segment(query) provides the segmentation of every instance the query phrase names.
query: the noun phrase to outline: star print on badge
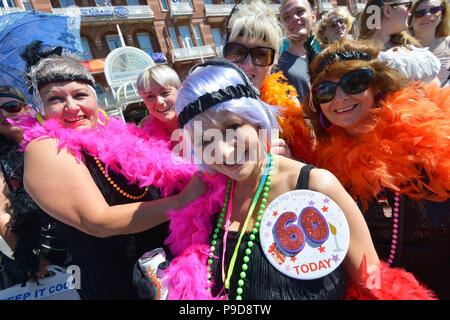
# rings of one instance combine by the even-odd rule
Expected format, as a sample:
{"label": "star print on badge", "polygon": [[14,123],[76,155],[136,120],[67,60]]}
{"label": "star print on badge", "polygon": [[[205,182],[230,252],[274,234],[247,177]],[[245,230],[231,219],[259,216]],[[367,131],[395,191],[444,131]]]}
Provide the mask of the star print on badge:
{"label": "star print on badge", "polygon": [[309,200],[309,205],[312,206],[314,206],[315,202],[311,200],[310,202]]}
{"label": "star print on badge", "polygon": [[321,246],[317,249],[321,252],[319,253],[324,253],[325,251],[325,247]]}
{"label": "star print on badge", "polygon": [[320,209],[324,212],[328,212],[328,207],[324,206]]}
{"label": "star print on badge", "polygon": [[274,218],[275,217],[278,215],[277,211],[274,211],[273,214]]}
{"label": "star print on badge", "polygon": [[325,198],[324,201],[324,203],[328,204],[330,200],[327,198]]}
{"label": "star print on badge", "polygon": [[338,256],[339,255],[332,255],[332,260],[336,263],[340,260]]}
{"label": "star print on badge", "polygon": [[294,264],[297,258],[294,256],[293,255],[290,259],[290,261],[294,262]]}

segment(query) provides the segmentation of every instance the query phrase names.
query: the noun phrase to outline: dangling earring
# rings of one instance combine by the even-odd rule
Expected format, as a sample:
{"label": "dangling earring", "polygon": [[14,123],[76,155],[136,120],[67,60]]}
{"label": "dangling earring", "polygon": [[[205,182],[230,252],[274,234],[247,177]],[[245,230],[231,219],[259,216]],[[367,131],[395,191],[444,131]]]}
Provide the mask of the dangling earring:
{"label": "dangling earring", "polygon": [[380,92],[381,93],[376,94],[375,99],[375,108],[379,108],[381,107],[380,102],[381,101],[385,100],[386,98],[385,94],[384,94]]}
{"label": "dangling earring", "polygon": [[44,124],[44,121],[41,114],[39,113],[37,113],[36,116],[36,118],[40,124]]}
{"label": "dangling earring", "polygon": [[97,121],[100,125],[104,126],[108,124],[109,120],[109,118],[107,114],[103,109],[99,108],[98,107],[99,113],[99,114],[102,113],[105,119],[105,122],[102,122],[99,117]]}
{"label": "dangling earring", "polygon": [[[326,129],[330,128],[333,124],[326,118],[324,116],[322,112],[323,111],[319,111],[320,115],[319,118],[319,122],[321,126],[325,129]],[[324,122],[327,121],[329,124],[328,125]]]}

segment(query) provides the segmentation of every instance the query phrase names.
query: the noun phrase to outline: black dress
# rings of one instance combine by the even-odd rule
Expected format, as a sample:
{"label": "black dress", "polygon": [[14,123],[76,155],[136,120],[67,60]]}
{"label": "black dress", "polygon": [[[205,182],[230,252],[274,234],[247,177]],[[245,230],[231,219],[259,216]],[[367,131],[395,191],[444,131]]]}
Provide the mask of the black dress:
{"label": "black dress", "polygon": [[[428,201],[418,201],[402,195],[399,202],[399,213],[397,246],[394,259],[391,265],[393,267],[400,267],[411,273],[423,284],[436,293],[439,299],[450,299],[450,200],[441,203]],[[375,247],[380,259],[384,261],[388,260],[392,238],[393,218],[384,216],[380,203],[373,201],[364,215],[369,228]],[[389,206],[394,207],[394,195],[391,191],[386,193]]]}
{"label": "black dress", "polygon": [[[163,247],[163,242],[168,233],[168,222],[146,231],[128,235],[121,235],[104,238],[95,237],[82,232],[68,225],[58,222],[57,227],[58,235],[68,243],[72,264],[80,266],[81,274],[81,288],[79,292],[81,299],[92,300],[114,300],[119,299],[124,300],[139,299],[136,288],[132,282],[133,266],[142,255],[149,250],[158,247]],[[91,156],[85,154],[85,163],[90,172],[92,177],[109,205],[115,205],[133,202],[154,200],[160,198],[159,190],[151,186],[145,197],[139,200],[130,200],[119,193],[106,179]],[[123,175],[113,173],[110,169],[109,174],[121,189],[133,195],[141,194],[142,190],[136,185],[129,185]]]}
{"label": "black dress", "polygon": [[[336,269],[325,277],[313,280],[299,280],[288,277],[275,269],[265,256],[263,252],[258,237],[254,241],[256,244],[252,252],[248,266],[246,281],[243,287],[243,300],[341,300],[345,298],[347,283],[347,279],[343,269],[342,264]],[[213,259],[213,269],[214,285],[212,289],[213,296],[225,293],[221,291],[224,287],[222,279],[221,263],[221,259]],[[225,260],[225,265],[229,265],[233,252],[239,236],[238,232],[228,232],[227,243],[230,249],[226,251]],[[237,294],[236,291],[238,287],[237,283],[240,278],[239,264],[237,264],[230,280],[230,284],[229,299],[235,300]],[[302,167],[296,189],[308,189],[309,173],[313,167],[309,165]],[[237,261],[242,261],[250,233],[246,232],[241,243],[239,248]],[[223,248],[223,242],[218,240],[215,252],[222,252]],[[223,239],[224,230],[219,233],[219,239]]]}

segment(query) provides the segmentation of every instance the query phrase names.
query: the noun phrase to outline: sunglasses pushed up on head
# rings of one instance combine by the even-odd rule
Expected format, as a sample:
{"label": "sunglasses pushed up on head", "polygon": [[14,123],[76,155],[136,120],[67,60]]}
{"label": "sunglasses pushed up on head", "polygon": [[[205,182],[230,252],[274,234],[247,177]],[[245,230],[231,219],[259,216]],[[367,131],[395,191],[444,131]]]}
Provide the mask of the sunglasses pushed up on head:
{"label": "sunglasses pushed up on head", "polygon": [[362,69],[354,70],[344,75],[338,82],[324,81],[318,83],[313,86],[312,91],[313,97],[320,103],[326,103],[331,101],[335,97],[337,86],[340,86],[345,93],[350,94],[357,94],[367,90],[371,83],[373,78],[373,72],[367,68]]}
{"label": "sunglasses pushed up on head", "polygon": [[272,65],[274,61],[275,51],[274,49],[269,47],[263,46],[259,46],[251,48],[239,43],[229,42],[225,44],[223,50],[223,54],[225,58],[235,63],[240,63],[244,61],[249,54],[250,54],[254,65],[263,67]]}

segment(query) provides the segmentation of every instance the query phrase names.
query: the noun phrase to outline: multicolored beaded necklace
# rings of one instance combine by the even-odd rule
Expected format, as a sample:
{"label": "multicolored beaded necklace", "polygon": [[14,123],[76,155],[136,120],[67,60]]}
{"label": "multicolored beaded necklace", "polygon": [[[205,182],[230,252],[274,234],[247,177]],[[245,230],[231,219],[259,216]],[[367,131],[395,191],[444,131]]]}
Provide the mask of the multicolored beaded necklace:
{"label": "multicolored beaded necklace", "polygon": [[232,201],[230,202],[233,191],[234,183],[231,178],[228,182],[223,208],[220,213],[218,221],[212,238],[208,262],[208,283],[211,283],[212,273],[212,267],[215,248],[220,230],[226,213],[225,231],[223,239],[222,271],[222,275],[225,289],[229,289],[230,285],[230,281],[233,271],[241,241],[247,228],[249,220],[253,213],[262,190],[263,191],[260,208],[257,219],[250,235],[250,239],[247,243],[247,246],[241,267],[240,279],[238,280],[238,284],[236,300],[242,300],[243,288],[247,274],[246,273],[254,244],[253,242],[256,238],[267,202],[268,193],[270,189],[273,171],[273,167],[272,160],[273,156],[270,152],[268,155],[268,162],[262,176],[257,190],[250,207],[245,221],[242,227],[241,232],[228,268],[227,277],[224,276],[224,261],[226,246],[226,241],[228,229],[232,208]]}

